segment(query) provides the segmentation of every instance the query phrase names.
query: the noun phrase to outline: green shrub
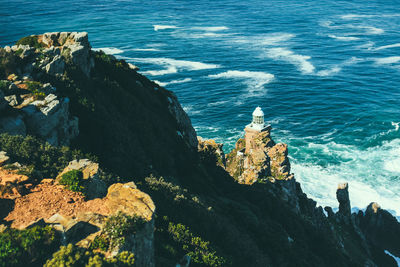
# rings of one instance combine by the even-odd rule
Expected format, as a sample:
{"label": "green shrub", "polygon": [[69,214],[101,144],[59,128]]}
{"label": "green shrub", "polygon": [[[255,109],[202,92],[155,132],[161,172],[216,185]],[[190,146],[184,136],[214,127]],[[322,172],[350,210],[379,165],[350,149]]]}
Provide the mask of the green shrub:
{"label": "green shrub", "polygon": [[94,250],[95,249],[100,249],[102,251],[107,251],[109,247],[110,242],[106,236],[104,235],[98,235],[100,236],[96,236],[92,243],[91,242],[90,249]]}
{"label": "green shrub", "polygon": [[13,53],[7,53],[5,49],[1,48],[0,49],[0,79],[4,79],[8,77],[7,76],[16,72],[18,67],[20,67],[20,62],[21,64],[22,59]]}
{"label": "green shrub", "polygon": [[54,229],[48,226],[45,227],[35,226],[31,228],[23,230],[8,229],[1,233],[0,234],[0,266],[21,266],[25,264],[31,264],[35,262],[40,264],[43,259],[51,254],[58,245],[59,243]]}
{"label": "green shrub", "polygon": [[56,177],[68,164],[71,160],[78,159],[88,158],[93,161],[97,161],[97,159],[90,155],[84,154],[77,150],[73,150],[67,147],[55,147],[43,141],[31,136],[21,137],[23,136],[14,136],[4,133],[6,134],[0,134],[0,151],[6,151],[9,157],[11,162],[17,162],[32,167],[31,173],[34,174],[34,178],[40,179],[43,178]]}
{"label": "green shrub", "polygon": [[44,267],[62,266],[65,267],[79,267],[83,266],[90,267],[94,267],[129,266],[133,266],[134,262],[134,254],[130,252],[126,251],[122,252],[115,257],[107,259],[104,255],[85,250],[74,246],[72,244],[68,244],[68,246],[61,246],[60,250],[53,254],[53,257],[45,263]]}
{"label": "green shrub", "polygon": [[41,43],[39,43],[38,38],[38,36],[27,36],[22,38],[16,42],[16,45],[29,45],[30,47],[39,48],[39,49],[45,47],[45,45]]}
{"label": "green shrub", "polygon": [[180,224],[174,224],[170,221],[168,228],[168,232],[172,237],[175,242],[182,246],[182,250],[186,252],[191,258],[193,262],[199,264],[207,266],[225,266],[227,263],[226,259],[220,256],[218,256],[216,251],[210,246],[210,242],[202,240],[200,237],[195,236],[190,232],[189,228],[184,225]]}
{"label": "green shrub", "polygon": [[6,80],[0,80],[0,90],[4,92],[5,92],[7,91],[9,86],[9,82]]}
{"label": "green shrub", "polygon": [[60,184],[63,185],[68,189],[75,192],[80,192],[85,193],[85,191],[83,175],[82,171],[78,170],[72,170],[62,175],[60,180],[59,181]]}
{"label": "green shrub", "polygon": [[134,234],[144,226],[145,222],[143,218],[136,216],[129,216],[120,212],[116,215],[112,216],[108,218],[104,227],[103,231],[110,243],[111,248],[123,245],[125,241],[125,236],[130,234]]}

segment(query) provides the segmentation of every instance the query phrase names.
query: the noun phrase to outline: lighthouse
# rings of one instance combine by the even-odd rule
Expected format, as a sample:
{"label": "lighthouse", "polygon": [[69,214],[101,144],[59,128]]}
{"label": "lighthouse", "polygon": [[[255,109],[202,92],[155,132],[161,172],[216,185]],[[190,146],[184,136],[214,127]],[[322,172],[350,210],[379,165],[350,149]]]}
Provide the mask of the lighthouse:
{"label": "lighthouse", "polygon": [[259,106],[253,111],[252,116],[252,122],[246,126],[244,130],[245,132],[245,140],[246,146],[245,153],[249,153],[252,147],[251,143],[255,135],[256,135],[261,132],[272,129],[270,125],[266,125],[264,121],[264,113],[260,107]]}

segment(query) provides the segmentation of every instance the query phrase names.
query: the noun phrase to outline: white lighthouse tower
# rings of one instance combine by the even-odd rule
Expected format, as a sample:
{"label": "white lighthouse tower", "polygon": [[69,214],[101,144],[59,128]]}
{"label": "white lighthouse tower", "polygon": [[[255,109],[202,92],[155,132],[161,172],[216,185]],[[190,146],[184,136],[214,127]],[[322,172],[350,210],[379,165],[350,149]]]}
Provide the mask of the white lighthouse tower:
{"label": "white lighthouse tower", "polygon": [[256,135],[261,132],[272,129],[270,125],[266,125],[264,121],[264,113],[260,107],[258,106],[254,111],[252,114],[252,122],[245,127],[245,138],[246,146],[245,153],[246,153],[250,152],[251,146],[252,148],[251,142],[255,135]]}

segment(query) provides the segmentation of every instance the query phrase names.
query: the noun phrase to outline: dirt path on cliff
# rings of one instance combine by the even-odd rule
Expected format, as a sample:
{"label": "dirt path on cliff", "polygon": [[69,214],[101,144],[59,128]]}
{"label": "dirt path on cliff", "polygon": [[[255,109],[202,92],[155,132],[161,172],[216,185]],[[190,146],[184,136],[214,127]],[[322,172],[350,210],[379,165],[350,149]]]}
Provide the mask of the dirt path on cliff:
{"label": "dirt path on cliff", "polygon": [[3,219],[6,221],[12,221],[11,227],[20,229],[25,227],[35,221],[42,218],[47,219],[56,213],[73,218],[77,216],[78,213],[85,212],[92,212],[105,215],[109,214],[109,210],[104,204],[104,199],[96,199],[85,201],[83,196],[79,193],[64,189],[64,187],[60,185],[54,185],[50,183],[42,183],[32,189],[31,193],[19,198],[15,199],[15,204],[14,209]]}

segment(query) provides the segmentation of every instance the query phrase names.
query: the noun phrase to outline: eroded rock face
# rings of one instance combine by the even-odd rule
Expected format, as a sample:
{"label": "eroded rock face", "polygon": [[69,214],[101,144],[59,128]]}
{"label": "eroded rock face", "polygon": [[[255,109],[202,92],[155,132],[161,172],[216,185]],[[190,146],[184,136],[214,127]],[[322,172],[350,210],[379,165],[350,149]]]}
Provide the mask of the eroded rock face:
{"label": "eroded rock face", "polygon": [[40,42],[47,46],[48,48],[47,52],[51,55],[56,55],[51,62],[45,62],[42,66],[48,74],[52,75],[63,74],[65,66],[64,60],[68,62],[77,66],[86,76],[90,76],[90,71],[94,64],[94,62],[90,55],[90,50],[91,48],[88,39],[88,34],[85,32],[55,32],[51,33],[47,33],[38,36]]}
{"label": "eroded rock face", "polygon": [[223,149],[223,144],[216,143],[215,140],[209,139],[204,139],[200,137],[198,137],[198,150],[203,158],[203,160],[211,161],[219,166],[225,169],[226,161],[225,155]]}
{"label": "eroded rock face", "polygon": [[42,100],[37,100],[30,103],[21,110],[24,112],[27,131],[30,133],[38,136],[44,139],[53,145],[68,145],[71,139],[77,136],[79,132],[78,127],[78,119],[75,117],[71,117],[69,113],[69,99],[65,98],[59,99],[55,94],[50,94]]}
{"label": "eroded rock face", "polygon": [[187,142],[189,146],[195,150],[197,150],[198,141],[197,139],[197,135],[191,123],[191,121],[189,117],[183,109],[175,95],[172,94],[169,98],[168,96],[169,105],[168,108],[171,114],[176,118],[178,129],[178,135],[182,136]]}
{"label": "eroded rock face", "polygon": [[[276,144],[275,143],[270,136],[271,128],[269,128],[262,132],[252,135],[250,140],[239,139],[234,150],[227,156],[227,170],[239,183],[248,184],[252,184],[258,180],[262,179],[283,180],[288,180],[292,178],[290,174],[290,163],[288,157],[287,158],[288,152],[287,145],[282,143]],[[246,138],[250,138],[247,135]],[[246,147],[246,145],[251,147]]]}

